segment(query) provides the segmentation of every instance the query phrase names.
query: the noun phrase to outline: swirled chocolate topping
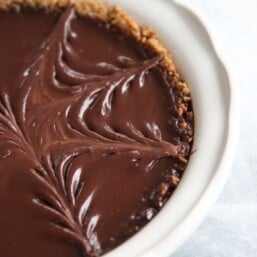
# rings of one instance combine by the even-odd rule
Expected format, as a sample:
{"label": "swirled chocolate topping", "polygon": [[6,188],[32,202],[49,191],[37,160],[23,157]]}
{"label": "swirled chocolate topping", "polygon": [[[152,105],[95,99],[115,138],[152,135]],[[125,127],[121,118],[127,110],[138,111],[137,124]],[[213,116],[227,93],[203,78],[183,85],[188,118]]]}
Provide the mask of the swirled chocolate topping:
{"label": "swirled chocolate topping", "polygon": [[176,187],[185,169],[191,150],[191,143],[187,136],[192,134],[192,123],[180,117],[183,104],[175,84],[167,78],[166,71],[160,68],[161,55],[151,53],[144,45],[116,30],[107,29],[104,22],[78,16],[72,7],[63,11],[37,10],[25,8],[0,12],[0,207],[0,255],[6,257],[64,257],[99,256],[120,244],[134,234],[156,215]]}

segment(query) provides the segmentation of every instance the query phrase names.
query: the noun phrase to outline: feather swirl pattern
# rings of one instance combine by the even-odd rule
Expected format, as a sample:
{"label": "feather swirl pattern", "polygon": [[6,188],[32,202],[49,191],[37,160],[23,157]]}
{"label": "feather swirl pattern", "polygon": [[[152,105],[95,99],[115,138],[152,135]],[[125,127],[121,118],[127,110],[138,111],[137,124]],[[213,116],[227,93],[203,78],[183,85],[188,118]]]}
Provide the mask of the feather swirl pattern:
{"label": "feather swirl pattern", "polygon": [[[72,8],[68,8],[58,18],[50,33],[26,59],[26,65],[20,73],[15,91],[10,94],[1,89],[0,108],[0,133],[1,147],[7,149],[6,156],[19,154],[31,162],[30,174],[36,178],[44,187],[46,193],[33,197],[33,204],[51,214],[53,227],[78,246],[83,256],[98,256],[109,249],[105,245],[108,240],[114,241],[114,245],[119,244],[118,233],[108,237],[98,235],[110,229],[101,227],[101,220],[105,214],[101,211],[104,207],[94,210],[94,203],[99,198],[102,204],[106,204],[105,191],[109,194],[111,181],[117,179],[112,167],[120,165],[121,170],[124,162],[131,162],[124,170],[134,169],[141,175],[130,183],[135,185],[135,190],[143,185],[136,181],[147,179],[146,174],[156,173],[157,165],[164,165],[167,172],[172,172],[167,163],[171,163],[178,167],[189,150],[179,138],[179,134],[176,130],[176,110],[172,106],[176,103],[169,95],[173,87],[164,79],[160,78],[161,72],[158,67],[160,56],[149,56],[143,52],[139,58],[120,54],[116,56],[114,61],[104,60],[96,62],[86,58],[78,44],[80,27],[85,21],[75,24],[78,16]],[[136,213],[126,211],[125,219],[132,223],[141,216],[153,217],[159,207],[145,200],[150,207],[139,203],[144,212]],[[146,102],[149,109],[137,110],[133,102],[133,94],[137,95],[135,102]],[[111,160],[106,174],[97,170],[94,176],[94,165],[107,165],[108,160]],[[134,195],[129,201],[129,206],[135,206],[136,201],[143,201],[143,196]],[[90,29],[97,27],[104,31],[103,24],[90,21]],[[165,107],[150,107],[157,97]],[[168,103],[169,112],[162,118],[158,117]],[[136,225],[135,229],[127,232],[124,238],[136,232],[141,226]],[[108,218],[103,223],[118,217],[107,211]],[[144,187],[155,184],[154,177],[142,186]],[[119,204],[122,200],[117,200],[116,211],[121,212]],[[146,198],[150,199],[155,197],[156,191],[152,195],[148,194]],[[156,175],[160,184],[162,176]],[[101,191],[101,183],[106,184]],[[152,86],[155,91],[151,94]],[[126,108],[132,110],[127,112]]]}

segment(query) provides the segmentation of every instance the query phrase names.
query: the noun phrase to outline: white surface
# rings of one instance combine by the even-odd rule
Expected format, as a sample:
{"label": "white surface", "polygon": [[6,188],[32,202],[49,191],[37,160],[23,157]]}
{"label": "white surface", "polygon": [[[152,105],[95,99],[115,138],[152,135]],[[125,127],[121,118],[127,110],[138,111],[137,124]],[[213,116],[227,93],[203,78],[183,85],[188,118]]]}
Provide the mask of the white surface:
{"label": "white surface", "polygon": [[173,52],[186,81],[191,85],[196,121],[195,152],[190,160],[190,163],[180,185],[172,197],[155,219],[141,231],[127,242],[106,256],[111,257],[132,257],[137,256],[152,257],[166,257],[188,237],[205,215],[210,206],[216,198],[226,179],[235,146],[237,131],[237,120],[231,108],[235,111],[235,104],[234,90],[230,91],[230,80],[204,27],[191,12],[177,6],[169,0],[114,0],[140,21],[149,25],[157,31],[162,40]]}
{"label": "white surface", "polygon": [[241,118],[241,130],[237,155],[228,181],[222,194],[216,204],[211,210],[208,217],[196,232],[172,257],[257,257],[257,14],[257,0],[183,0],[199,10],[208,20],[219,44],[229,59],[235,74],[240,84]]}

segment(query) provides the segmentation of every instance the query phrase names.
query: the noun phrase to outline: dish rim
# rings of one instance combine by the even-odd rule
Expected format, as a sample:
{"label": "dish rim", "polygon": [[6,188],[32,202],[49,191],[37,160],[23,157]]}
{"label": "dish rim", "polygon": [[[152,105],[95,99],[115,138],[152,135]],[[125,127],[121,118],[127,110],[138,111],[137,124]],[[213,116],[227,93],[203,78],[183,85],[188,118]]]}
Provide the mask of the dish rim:
{"label": "dish rim", "polygon": [[[225,54],[222,50],[219,44],[208,20],[205,15],[201,13],[198,9],[187,3],[183,0],[165,0],[174,4],[175,8],[181,8],[185,11],[199,23],[199,29],[208,37],[212,51],[220,65],[227,78],[229,94],[228,114],[226,142],[224,144],[223,153],[218,162],[215,172],[210,180],[206,185],[205,189],[201,196],[191,210],[175,228],[170,233],[153,244],[140,253],[129,256],[146,257],[166,257],[172,254],[197,228],[208,214],[208,211],[217,199],[223,188],[228,178],[237,147],[237,141],[240,129],[239,94],[238,90],[238,85],[232,70],[230,69],[231,65]],[[132,245],[129,238],[129,240],[103,256],[104,257],[118,257],[126,249],[122,247],[125,246],[127,250]],[[171,245],[170,243],[174,234],[180,234],[176,241],[176,242]],[[144,232],[144,228],[137,234],[141,233],[142,236]],[[147,226],[153,222],[152,220]]]}

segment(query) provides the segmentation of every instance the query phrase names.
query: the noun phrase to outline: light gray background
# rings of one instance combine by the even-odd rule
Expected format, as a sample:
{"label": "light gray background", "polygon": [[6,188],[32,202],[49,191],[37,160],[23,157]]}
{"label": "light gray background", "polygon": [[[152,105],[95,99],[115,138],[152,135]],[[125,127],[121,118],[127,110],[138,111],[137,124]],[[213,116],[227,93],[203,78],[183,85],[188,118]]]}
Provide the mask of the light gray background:
{"label": "light gray background", "polygon": [[237,153],[229,179],[219,199],[213,208],[211,209],[208,217],[200,227],[193,235],[172,257],[257,257],[257,0],[185,0],[183,1],[199,10],[209,21],[212,30],[222,51],[226,56],[237,80],[239,85],[241,106],[241,129]]}

